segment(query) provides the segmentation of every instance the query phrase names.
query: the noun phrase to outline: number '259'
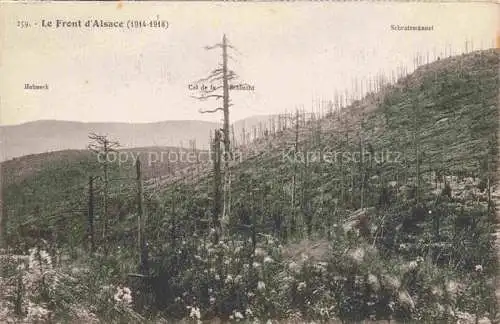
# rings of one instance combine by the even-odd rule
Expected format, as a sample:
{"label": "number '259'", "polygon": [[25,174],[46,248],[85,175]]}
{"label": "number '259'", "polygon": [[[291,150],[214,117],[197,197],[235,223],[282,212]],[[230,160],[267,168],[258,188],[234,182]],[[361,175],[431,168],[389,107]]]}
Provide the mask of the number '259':
{"label": "number '259'", "polygon": [[28,21],[17,21],[17,27],[20,28],[28,28],[30,25]]}

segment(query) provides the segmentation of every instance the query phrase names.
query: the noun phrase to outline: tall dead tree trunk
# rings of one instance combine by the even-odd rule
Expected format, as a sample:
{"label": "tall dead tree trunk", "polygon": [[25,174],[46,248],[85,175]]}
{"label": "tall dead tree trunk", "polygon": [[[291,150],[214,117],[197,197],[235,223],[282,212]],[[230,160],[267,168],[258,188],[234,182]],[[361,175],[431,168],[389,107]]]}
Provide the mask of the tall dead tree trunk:
{"label": "tall dead tree trunk", "polygon": [[104,184],[103,193],[103,229],[102,236],[105,253],[107,253],[108,244],[107,244],[109,220],[108,217],[108,185],[109,181],[108,172],[108,161],[109,163],[108,154],[116,150],[114,149],[119,146],[119,143],[115,141],[110,141],[107,136],[91,133],[88,138],[93,141],[88,147],[92,151],[97,154],[99,162],[103,164],[103,172],[104,176],[103,180]]}
{"label": "tall dead tree trunk", "polygon": [[146,216],[144,212],[143,195],[143,188],[141,168],[141,163],[139,157],[136,161],[136,171],[137,193],[137,202],[138,224],[138,245],[140,270],[142,275],[149,275],[149,264],[148,247],[146,235]]}
{"label": "tall dead tree trunk", "polygon": [[104,208],[103,215],[103,234],[102,232],[103,237],[104,245],[107,246],[108,224],[109,226],[108,213],[108,158],[107,160],[108,152],[108,142],[104,141],[103,145],[105,154],[105,157],[103,166],[104,180],[103,178],[104,184],[103,207]]}
{"label": "tall dead tree trunk", "polygon": [[221,212],[222,206],[221,183],[221,153],[220,144],[221,140],[220,131],[216,130],[214,135],[213,148],[213,160],[214,170],[213,168],[214,176],[214,194],[212,219],[216,232],[216,237],[213,241],[218,242],[218,235],[221,229],[220,227],[219,216]]}
{"label": "tall dead tree trunk", "polygon": [[89,176],[89,183],[88,204],[88,237],[90,253],[93,254],[95,250],[94,233],[94,208],[93,210],[94,205],[93,186],[93,182],[94,178],[91,176]]}
{"label": "tall dead tree trunk", "polygon": [[[293,236],[296,232],[297,221],[296,208],[296,193],[297,173],[296,158],[293,162],[292,189],[292,197],[291,202],[292,208],[292,212],[290,228],[290,236]],[[297,156],[299,147],[299,112],[297,108],[295,116],[295,139],[294,148],[295,156]]]}
{"label": "tall dead tree trunk", "polygon": [[[237,74],[228,68],[228,48],[234,48],[228,42],[225,34],[223,34],[222,43],[206,47],[207,50],[218,48],[222,49],[222,66],[212,71],[208,77],[198,80],[197,83],[201,83],[202,95],[194,98],[201,100],[206,100],[212,98],[222,101],[222,106],[211,110],[199,111],[202,113],[214,113],[218,111],[223,111],[223,124],[222,131],[223,135],[222,139],[224,146],[224,186],[223,188],[224,202],[222,213],[222,218],[223,224],[229,224],[229,218],[230,209],[229,194],[230,178],[229,167],[229,163],[231,156],[231,145],[230,122],[229,108],[231,105],[229,95],[230,88],[229,81],[237,78]],[[222,81],[222,85],[218,84],[213,84]],[[222,94],[216,92],[222,89]],[[209,83],[209,85],[203,84],[205,82]]]}
{"label": "tall dead tree trunk", "polygon": [[360,158],[360,175],[361,179],[360,194],[360,208],[363,209],[364,207],[364,201],[365,181],[365,171],[366,167],[364,161],[364,148],[363,133],[364,123],[363,118],[364,120],[364,115],[363,113],[361,118],[360,125],[359,140]]}
{"label": "tall dead tree trunk", "polygon": [[[8,244],[7,243],[7,223],[8,221],[7,210],[5,206],[4,200],[0,201],[0,248],[2,248],[6,249]],[[0,186],[0,197],[2,197],[2,186]]]}
{"label": "tall dead tree trunk", "polygon": [[229,170],[229,164],[231,148],[230,136],[229,119],[229,84],[228,80],[227,53],[227,42],[226,35],[223,35],[222,49],[223,71],[222,75],[223,85],[223,108],[224,118],[223,127],[224,157],[224,185],[223,192],[224,196],[223,203],[224,203],[223,210],[222,219],[224,227],[228,226],[229,220],[228,202]]}
{"label": "tall dead tree trunk", "polygon": [[417,206],[420,202],[420,146],[420,142],[419,135],[420,129],[419,125],[420,121],[420,115],[419,105],[416,98],[413,103],[414,107],[414,142],[416,162],[416,200]]}
{"label": "tall dead tree trunk", "polygon": [[241,139],[242,137],[242,142],[243,146],[246,146],[247,145],[246,138],[246,130],[244,126],[242,129]]}
{"label": "tall dead tree trunk", "polygon": [[[341,202],[345,207],[346,199],[346,181],[344,169],[344,159],[343,154],[340,158],[340,163],[341,183]],[[347,117],[346,116],[343,120],[344,127],[345,131],[345,143],[343,148],[342,149],[346,151],[348,150],[349,140],[349,134]]]}

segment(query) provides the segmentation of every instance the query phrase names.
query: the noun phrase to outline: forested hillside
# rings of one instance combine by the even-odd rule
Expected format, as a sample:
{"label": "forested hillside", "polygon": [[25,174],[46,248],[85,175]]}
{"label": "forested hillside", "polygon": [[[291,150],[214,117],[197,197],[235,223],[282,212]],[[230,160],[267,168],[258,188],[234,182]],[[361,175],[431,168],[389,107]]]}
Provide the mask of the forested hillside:
{"label": "forested hillside", "polygon": [[[88,202],[82,194],[79,217],[64,217],[60,227],[50,219],[74,199],[53,186],[82,186],[82,192],[88,191],[87,177],[101,172],[92,153],[74,160],[61,155],[61,160],[32,169],[30,165],[2,164],[3,179],[10,175],[3,187],[3,207],[8,216],[8,237],[11,249],[36,244],[50,250],[48,254],[34,253],[27,262],[38,262],[41,267],[22,280],[13,260],[2,262],[3,307],[6,318],[26,316],[25,307],[39,307],[40,318],[84,322],[209,321],[244,320],[323,321],[340,322],[393,319],[398,322],[488,323],[497,317],[494,281],[498,268],[492,234],[495,230],[495,209],[491,193],[495,191],[497,160],[499,51],[488,50],[442,59],[418,68],[415,72],[341,109],[334,109],[323,115],[297,113],[287,116],[290,127],[273,128],[255,141],[235,148],[226,178],[220,173],[226,161],[217,155],[181,181],[164,181],[154,186],[130,164],[126,170],[114,165],[113,176],[132,178],[129,190],[111,195],[119,209],[110,209],[109,235],[102,238],[102,218],[92,219],[95,233],[89,234]],[[22,222],[34,218],[34,231],[48,231],[46,242],[29,237],[35,232],[23,232]],[[212,153],[218,153],[220,143],[214,143]],[[95,236],[95,249],[89,248],[91,237]],[[65,240],[50,240],[60,234]]]}

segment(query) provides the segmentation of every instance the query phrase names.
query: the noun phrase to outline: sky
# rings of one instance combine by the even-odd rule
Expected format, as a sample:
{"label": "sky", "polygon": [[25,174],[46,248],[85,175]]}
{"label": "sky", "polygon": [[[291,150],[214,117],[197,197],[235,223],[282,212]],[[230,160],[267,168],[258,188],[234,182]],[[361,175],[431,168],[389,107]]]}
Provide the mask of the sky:
{"label": "sky", "polygon": [[[222,114],[200,114],[199,109],[211,109],[221,106],[215,101],[200,102],[190,96],[198,94],[188,89],[190,83],[209,74],[221,61],[221,50],[204,50],[205,46],[219,43],[224,32],[237,51],[230,50],[229,67],[239,75],[241,81],[254,85],[255,91],[231,91],[231,120],[238,120],[254,115],[278,113],[298,107],[310,108],[314,101],[332,99],[336,90],[351,89],[354,79],[366,80],[381,72],[388,74],[404,65],[411,69],[416,52],[443,57],[445,48],[451,48],[454,55],[463,52],[467,41],[469,49],[492,48],[499,33],[499,13],[497,5],[490,3],[304,2],[264,2],[242,3],[185,2],[27,3],[4,3],[0,4],[0,125],[9,125],[44,119],[68,120],[90,122],[151,122],[169,120],[194,120],[220,121]],[[72,21],[94,19],[111,21],[150,20],[168,20],[167,29],[148,28],[136,29],[106,28],[102,29],[41,27],[42,19],[46,21]],[[433,25],[433,31],[392,31],[390,25]],[[24,90],[25,83],[48,85],[48,90]],[[17,21],[28,21],[32,27],[20,28]]]}

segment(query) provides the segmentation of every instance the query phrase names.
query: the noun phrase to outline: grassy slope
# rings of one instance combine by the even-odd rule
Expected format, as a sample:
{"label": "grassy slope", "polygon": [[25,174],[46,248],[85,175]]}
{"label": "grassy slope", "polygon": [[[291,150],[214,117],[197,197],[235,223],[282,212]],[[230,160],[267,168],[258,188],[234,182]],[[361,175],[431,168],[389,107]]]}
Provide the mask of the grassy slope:
{"label": "grassy slope", "polygon": [[[344,244],[338,238],[346,218],[361,207],[361,196],[363,179],[363,207],[375,207],[371,215],[372,235],[366,244],[375,244],[381,254],[376,263],[365,265],[368,270],[381,271],[423,256],[432,265],[416,285],[408,283],[406,288],[419,299],[420,311],[438,305],[423,287],[429,285],[443,285],[450,280],[457,280],[469,288],[455,301],[458,309],[472,313],[476,311],[494,316],[496,307],[491,279],[496,275],[496,262],[492,238],[494,218],[493,209],[488,208],[487,195],[484,191],[489,168],[491,177],[495,169],[498,125],[497,104],[499,52],[491,50],[445,59],[422,67],[396,84],[353,104],[341,113],[300,127],[299,152],[359,152],[361,132],[366,150],[370,145],[375,153],[398,152],[398,160],[360,164],[337,161],[333,163],[305,163],[301,155],[295,164],[282,156],[294,146],[295,132],[291,129],[254,143],[248,160],[232,167],[232,230],[241,232],[240,224],[247,216],[254,217],[260,232],[272,232],[276,219],[282,219],[282,234],[287,231],[295,219],[298,230],[291,239],[304,237],[307,218],[312,216],[313,237],[324,236],[333,232],[332,241],[341,244],[330,252],[337,258],[330,272],[345,275],[355,269],[342,265]],[[197,219],[210,207],[211,177],[192,186],[183,186],[174,191],[168,188],[163,197],[163,208],[149,215],[151,246],[161,247],[175,237],[189,239]],[[477,183],[464,190],[454,183],[451,198],[440,194],[431,175],[435,172],[460,178],[470,178]],[[415,136],[419,144],[421,181],[419,205],[416,196],[416,162]],[[351,296],[354,303],[347,306],[351,315],[359,316],[362,309],[354,305],[359,298]],[[381,205],[379,200],[384,188],[389,190],[390,203]],[[483,281],[478,280],[475,265],[481,265],[484,270]],[[294,178],[296,186],[295,206],[291,204]],[[174,224],[176,233],[165,231]],[[353,244],[364,244],[358,238]],[[320,127],[321,137],[315,134]],[[434,316],[431,309],[426,316]],[[418,205],[425,213],[419,213]]]}
{"label": "grassy slope", "polygon": [[[320,149],[328,148],[334,152],[355,152],[359,150],[358,132],[360,127],[356,120],[364,109],[369,110],[376,104],[376,110],[366,114],[363,130],[365,145],[371,145],[376,153],[382,153],[388,150],[392,152],[401,152],[397,163],[385,163],[374,166],[370,175],[377,174],[387,180],[397,180],[397,175],[415,176],[414,121],[414,104],[418,105],[420,112],[419,130],[422,174],[432,171],[444,170],[448,175],[463,173],[478,176],[481,172],[481,163],[491,156],[488,145],[489,141],[495,141],[495,131],[497,126],[496,105],[498,78],[496,71],[498,64],[498,55],[490,52],[484,55],[471,55],[441,61],[419,69],[413,75],[397,84],[394,88],[387,90],[383,98],[378,97],[378,102],[371,100],[353,105],[354,116],[349,117],[349,145],[345,146],[345,123],[334,118],[321,121],[323,137],[321,145],[314,143],[311,133],[304,129],[299,150],[316,152]],[[284,150],[293,143],[293,130],[271,142],[272,149],[266,153],[267,157],[250,162],[251,166],[238,169],[260,178],[257,182],[262,184],[273,180],[277,183],[289,184],[293,174],[289,163],[283,163],[282,155]],[[317,168],[309,167],[307,181],[314,184],[310,196],[318,197],[323,189],[339,188],[335,185],[341,177],[340,172],[348,170],[348,165],[320,163]],[[328,190],[331,196],[338,196],[339,192],[335,190]]]}
{"label": "grassy slope", "polygon": [[[418,133],[420,138],[421,172],[424,176],[430,171],[442,171],[450,175],[461,173],[479,176],[489,155],[489,145],[495,142],[496,116],[496,101],[498,53],[490,51],[445,59],[420,68],[410,76],[378,94],[369,96],[341,113],[321,120],[321,140],[317,141],[313,133],[318,123],[309,123],[300,129],[299,148],[300,152],[326,150],[351,153],[359,151],[360,116],[365,115],[362,132],[365,146],[370,145],[378,158],[387,151],[399,152],[397,162],[371,164],[365,173],[364,206],[374,205],[378,199],[378,189],[388,181],[411,182],[415,174],[415,149],[413,144],[415,131],[415,106],[419,109]],[[332,163],[300,163],[294,164],[283,158],[283,154],[293,146],[295,136],[293,129],[289,129],[276,136],[256,143],[254,150],[259,154],[235,167],[233,186],[234,211],[238,213],[238,206],[248,205],[249,180],[237,181],[251,177],[259,189],[260,205],[265,208],[273,202],[284,215],[292,213],[291,202],[292,179],[296,177],[297,210],[304,211],[304,206],[299,206],[297,201],[310,201],[314,219],[336,218],[360,207],[360,184],[362,176],[357,165],[350,163],[341,163],[340,159]],[[5,162],[2,167],[4,207],[9,215],[21,223],[39,205],[42,213],[53,215],[65,209],[85,209],[85,186],[89,175],[98,173],[98,165],[86,152],[64,151],[58,153],[30,156]],[[131,167],[113,170],[116,177],[133,176]],[[205,194],[192,199],[202,199],[201,208],[206,202],[206,193],[210,190],[204,182],[202,190]],[[345,200],[341,208],[335,208],[335,203],[343,193]],[[345,192],[341,192],[342,182],[351,187]]]}
{"label": "grassy slope", "polygon": [[[384,182],[409,178],[415,175],[414,120],[416,104],[420,112],[419,130],[421,159],[421,173],[424,177],[427,172],[442,170],[451,175],[461,173],[479,175],[484,162],[490,154],[488,144],[495,141],[496,117],[496,101],[498,53],[490,51],[445,59],[420,68],[415,73],[380,93],[366,97],[341,113],[321,120],[321,141],[315,140],[314,129],[318,124],[311,122],[300,129],[299,152],[317,152],[324,150],[353,153],[359,150],[360,115],[365,114],[362,132],[365,146],[371,145],[378,159],[387,151],[399,152],[397,163],[372,164],[366,175],[365,206],[373,205],[378,198],[373,191],[380,183],[380,179],[371,179],[377,174]],[[345,185],[354,178],[354,185],[346,195],[351,202],[343,207],[348,210],[354,210],[360,207],[359,169],[352,163],[340,163],[341,158],[333,163],[310,163],[306,168],[304,163],[292,164],[282,155],[294,146],[294,129],[289,129],[274,137],[258,141],[252,149],[259,154],[235,167],[233,189],[236,204],[246,201],[248,181],[238,181],[238,177],[252,176],[257,187],[274,195],[267,200],[273,201],[280,196],[286,210],[291,200],[292,175],[296,175],[297,192],[301,194],[302,185],[309,187],[306,194],[313,200],[313,210],[319,210],[318,205],[331,206],[334,199],[341,195],[340,185],[343,173]],[[78,192],[70,192],[70,188],[84,189],[90,174],[98,174],[98,164],[84,151],[63,151],[48,154],[32,155],[2,163],[2,177],[5,207],[10,212],[24,215],[38,205],[48,209],[69,202]],[[134,177],[129,164],[113,173]],[[85,191],[79,191],[80,197],[75,198],[85,209]]]}
{"label": "grassy slope", "polygon": [[[233,202],[232,213],[233,225],[243,221],[245,214],[256,212],[260,230],[271,232],[276,217],[283,219],[283,227],[290,226],[294,212],[301,231],[298,236],[304,236],[303,225],[308,215],[312,214],[315,234],[324,235],[327,228],[332,229],[342,224],[347,216],[361,207],[361,180],[365,179],[363,205],[377,207],[371,223],[383,231],[377,239],[378,247],[385,251],[388,258],[399,257],[410,259],[427,252],[452,272],[458,270],[466,277],[476,264],[482,264],[490,275],[495,271],[495,262],[491,245],[492,217],[484,198],[447,199],[433,194],[434,182],[429,177],[434,171],[448,176],[471,177],[485,181],[488,161],[493,171],[496,157],[497,101],[499,55],[497,51],[486,51],[446,59],[421,67],[411,75],[379,93],[368,97],[341,113],[321,120],[321,141],[313,134],[318,127],[312,122],[300,128],[299,147],[300,152],[325,150],[351,153],[359,151],[359,135],[362,119],[365,148],[370,144],[376,155],[387,151],[399,152],[397,161],[370,164],[366,161],[364,176],[358,163],[290,163],[283,155],[294,146],[294,129],[255,143],[256,155],[233,168],[232,194]],[[421,185],[420,203],[424,210],[433,212],[432,216],[425,216],[412,224],[421,230],[412,230],[404,221],[412,218],[417,203],[414,189],[416,174],[415,133],[419,138]],[[191,193],[192,188],[183,188],[192,199],[188,202],[180,203],[188,218],[204,207],[209,207],[206,193],[210,192],[212,184],[208,181],[198,183],[197,193]],[[398,181],[390,205],[382,208],[378,205],[381,191],[391,181]],[[162,226],[170,215],[168,211],[151,216],[151,231]],[[292,206],[292,186],[294,175],[296,179],[296,205]],[[167,206],[176,200],[167,192],[164,199]],[[439,235],[434,235],[437,218],[440,226]],[[416,108],[420,112],[416,121]],[[400,249],[406,244],[410,249]],[[161,234],[162,240],[169,235]]]}
{"label": "grassy slope", "polygon": [[[353,153],[359,150],[360,115],[365,111],[365,119],[362,131],[365,145],[371,145],[377,157],[386,151],[399,152],[397,162],[373,163],[366,173],[365,206],[373,205],[378,199],[375,189],[382,183],[393,180],[410,184],[415,175],[415,149],[413,144],[415,131],[414,110],[416,104],[420,112],[418,131],[420,142],[421,173],[424,178],[432,171],[441,171],[448,175],[463,175],[478,176],[483,173],[485,161],[493,156],[491,149],[496,144],[495,133],[497,125],[496,101],[498,54],[491,51],[446,59],[420,68],[413,74],[382,93],[355,104],[349,110],[321,121],[322,142],[315,141],[311,123],[300,129],[299,152],[318,152],[324,150]],[[267,192],[268,201],[277,201],[281,196],[280,209],[285,212],[290,209],[292,179],[295,174],[299,195],[303,185],[308,186],[307,194],[313,201],[313,210],[319,210],[320,205],[332,207],[335,199],[340,197],[342,177],[346,185],[354,178],[354,183],[346,194],[350,201],[342,207],[351,211],[360,207],[360,175],[357,164],[340,162],[341,158],[335,163],[310,163],[307,167],[301,162],[293,166],[283,154],[294,146],[294,130],[288,130],[278,136],[257,144],[258,155],[237,166],[234,171],[233,192],[236,202],[248,202],[247,192],[249,181],[237,181],[240,176],[246,179],[251,178],[260,192]],[[349,129],[346,146],[346,129]]]}

